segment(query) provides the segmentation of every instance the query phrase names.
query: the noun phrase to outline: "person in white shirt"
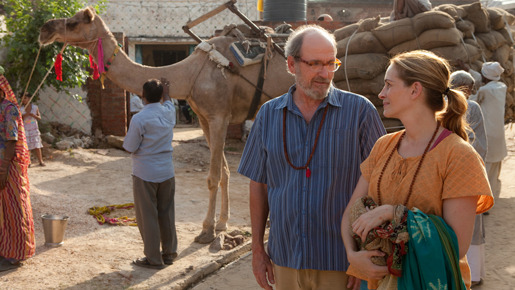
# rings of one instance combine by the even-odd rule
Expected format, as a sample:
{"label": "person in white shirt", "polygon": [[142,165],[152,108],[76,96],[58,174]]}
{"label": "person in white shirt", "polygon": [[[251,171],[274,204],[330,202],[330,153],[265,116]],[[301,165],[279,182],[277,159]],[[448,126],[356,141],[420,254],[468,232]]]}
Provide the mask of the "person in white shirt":
{"label": "person in white shirt", "polygon": [[134,94],[131,94],[130,103],[130,110],[131,116],[137,113],[143,109],[144,105],[141,99],[138,95]]}
{"label": "person in white shirt", "polygon": [[503,82],[499,81],[504,69],[498,62],[485,62],[482,67],[481,73],[482,73],[484,85],[480,87],[476,94],[470,97],[470,99],[477,102],[481,107],[484,116],[488,147],[485,161],[485,165],[492,192],[497,203],[500,193],[501,187],[501,182],[499,178],[503,159],[507,156],[507,150],[505,138],[504,125],[505,106],[507,87]]}

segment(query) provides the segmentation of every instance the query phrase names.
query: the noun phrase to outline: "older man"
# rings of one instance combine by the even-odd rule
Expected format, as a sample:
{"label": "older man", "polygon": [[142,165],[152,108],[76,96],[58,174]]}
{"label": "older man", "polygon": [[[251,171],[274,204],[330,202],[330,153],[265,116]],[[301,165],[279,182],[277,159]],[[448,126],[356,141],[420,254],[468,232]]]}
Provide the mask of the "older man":
{"label": "older man", "polygon": [[[295,76],[295,83],[287,93],[264,104],[257,115],[243,153],[238,172],[250,178],[250,206],[252,230],[253,271],[259,286],[270,290],[273,283],[277,289],[335,289],[335,285],[343,290],[348,283],[346,273],[347,263],[344,245],[341,241],[340,220],[360,175],[360,164],[368,155],[376,140],[385,133],[381,120],[374,106],[364,97],[332,87],[333,76],[340,64],[336,56],[336,44],[334,36],[319,26],[302,26],[292,33],[285,46],[288,72]],[[270,229],[267,254],[264,247],[264,233],[268,215],[270,219]]]}

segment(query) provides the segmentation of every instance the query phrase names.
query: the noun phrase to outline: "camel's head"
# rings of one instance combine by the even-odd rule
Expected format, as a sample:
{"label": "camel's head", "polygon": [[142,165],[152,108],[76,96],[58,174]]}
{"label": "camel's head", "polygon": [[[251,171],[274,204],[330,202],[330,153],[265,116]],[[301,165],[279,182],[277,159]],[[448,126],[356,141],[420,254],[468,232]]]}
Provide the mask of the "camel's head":
{"label": "camel's head", "polygon": [[87,43],[97,39],[108,33],[107,29],[102,21],[95,12],[94,8],[88,7],[77,12],[73,17],[49,20],[41,27],[40,32],[39,41],[41,45],[47,45],[56,41],[61,42],[65,42],[73,44],[83,47],[87,46]]}

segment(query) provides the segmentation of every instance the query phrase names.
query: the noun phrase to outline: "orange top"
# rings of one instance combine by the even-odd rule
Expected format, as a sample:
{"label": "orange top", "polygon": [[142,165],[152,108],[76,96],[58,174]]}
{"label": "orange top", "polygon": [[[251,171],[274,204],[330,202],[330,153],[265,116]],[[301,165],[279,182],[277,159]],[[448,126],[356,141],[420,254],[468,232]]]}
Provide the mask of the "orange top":
{"label": "orange top", "polygon": [[[485,212],[493,206],[494,200],[491,192],[483,162],[471,145],[455,134],[451,134],[444,139],[435,147],[427,153],[414,184],[411,196],[406,206],[411,209],[415,207],[427,214],[443,217],[443,199],[473,196],[479,196],[476,210],[477,214]],[[381,199],[384,204],[402,204],[406,197],[421,156],[405,158],[394,152],[381,180]],[[368,195],[378,202],[377,184],[380,173],[390,153],[396,145],[403,131],[382,136],[375,144],[369,156],[361,165],[362,176],[370,183]],[[470,285],[470,271],[465,257],[459,261],[463,278],[468,288]]]}
{"label": "orange top", "polygon": [[[482,213],[490,209],[493,205],[494,200],[489,185],[483,162],[472,146],[455,134],[451,134],[440,142],[437,146],[427,153],[414,184],[412,194],[406,206],[409,208],[416,207],[425,213],[442,217],[443,199],[472,196],[479,196],[476,213]],[[401,204],[405,200],[417,166],[420,161],[421,156],[404,158],[395,151],[384,173],[381,184],[382,200],[384,204]],[[383,136],[377,141],[369,156],[361,165],[362,176],[369,182],[369,194],[377,203],[377,184],[379,176],[388,156],[396,144],[403,131]]]}

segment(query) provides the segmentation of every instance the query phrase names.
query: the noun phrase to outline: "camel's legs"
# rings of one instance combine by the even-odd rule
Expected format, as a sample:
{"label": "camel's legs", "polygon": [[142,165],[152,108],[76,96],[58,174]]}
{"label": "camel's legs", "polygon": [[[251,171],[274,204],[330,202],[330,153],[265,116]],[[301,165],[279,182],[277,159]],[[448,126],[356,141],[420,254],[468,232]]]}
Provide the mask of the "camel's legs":
{"label": "camel's legs", "polygon": [[[226,161],[223,152],[228,123],[225,119],[216,120],[212,120],[208,123],[206,119],[199,115],[199,121],[204,131],[210,150],[210,168],[207,180],[209,192],[210,193],[209,200],[208,211],[203,223],[203,229],[199,236],[195,237],[195,241],[199,243],[209,243],[215,239],[215,230],[214,225],[215,221],[216,201],[216,197],[222,174],[222,165]],[[226,164],[224,167],[227,168]]]}
{"label": "camel's legs", "polygon": [[216,225],[216,231],[223,231],[227,230],[227,222],[230,216],[229,186],[230,172],[228,165],[225,155],[222,150],[222,157],[221,180],[220,184],[221,194],[221,209],[219,219]]}

